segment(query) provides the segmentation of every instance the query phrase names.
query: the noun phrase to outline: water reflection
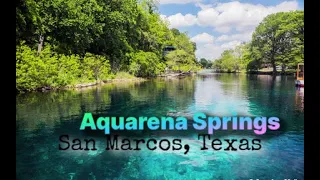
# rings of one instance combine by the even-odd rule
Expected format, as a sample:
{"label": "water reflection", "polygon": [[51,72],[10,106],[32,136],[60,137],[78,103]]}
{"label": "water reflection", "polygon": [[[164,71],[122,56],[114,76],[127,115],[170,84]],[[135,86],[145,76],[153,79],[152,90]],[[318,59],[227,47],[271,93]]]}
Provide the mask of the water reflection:
{"label": "water reflection", "polygon": [[295,98],[296,106],[299,111],[304,112],[304,87],[296,87],[296,94]]}
{"label": "water reflection", "polygon": [[207,114],[221,116],[238,116],[240,115],[245,116],[249,116],[253,115],[249,111],[250,105],[248,100],[248,96],[244,87],[248,86],[247,85],[246,78],[245,76],[234,75],[226,76],[219,74],[213,74],[209,75],[200,76],[198,81],[196,83],[195,98],[195,102],[192,107],[191,111],[196,112],[206,112]]}
{"label": "water reflection", "polygon": [[[30,93],[16,97],[17,139],[17,171],[18,179],[67,179],[196,179],[217,179],[282,178],[292,178],[303,179],[303,152],[304,138],[303,89],[296,90],[293,77],[275,77],[264,75],[221,74],[208,73],[195,77],[188,77],[180,79],[156,79],[138,83],[110,84],[89,89],[44,93]],[[92,133],[79,131],[80,122],[84,112],[91,112],[97,116],[163,116],[170,113],[188,116],[200,111],[215,115],[231,115],[240,116],[245,115],[278,116],[285,126],[281,135],[267,134],[271,138],[263,139],[262,147],[260,151],[199,151],[202,142],[197,139],[197,132],[180,132],[173,135],[165,132],[130,132],[126,135],[138,138],[166,138],[171,139],[181,137],[184,143],[190,144],[190,151],[186,156],[182,152],[172,151],[150,151],[144,149],[140,151],[105,151],[105,138],[103,132]],[[96,141],[97,151],[58,151],[58,137],[63,134],[67,134],[72,138],[89,139],[93,137]],[[214,138],[220,137],[233,139],[256,138],[252,133],[236,133],[230,131],[226,132],[217,132]],[[207,141],[209,147],[211,142]]]}

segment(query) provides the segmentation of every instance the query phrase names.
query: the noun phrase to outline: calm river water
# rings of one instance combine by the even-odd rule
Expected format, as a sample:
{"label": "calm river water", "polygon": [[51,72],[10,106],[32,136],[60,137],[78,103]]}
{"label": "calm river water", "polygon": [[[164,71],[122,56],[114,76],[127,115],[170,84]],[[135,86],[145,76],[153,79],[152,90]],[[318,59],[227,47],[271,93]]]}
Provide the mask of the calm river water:
{"label": "calm river water", "polygon": [[[253,179],[296,179],[300,180],[304,178],[304,122],[303,89],[296,89],[294,85],[294,77],[289,76],[275,77],[264,75],[216,74],[206,73],[206,74],[178,79],[156,79],[138,83],[109,84],[88,89],[40,93],[32,93],[16,96],[16,150],[17,162],[16,171],[17,179],[25,180],[34,179],[38,180],[79,179],[105,180],[136,179],[181,179],[185,180],[202,179],[212,180]],[[190,144],[190,150],[186,155],[181,151],[152,151],[144,149],[140,151],[105,151],[106,142],[103,131],[90,132],[79,130],[84,112],[90,112],[98,116],[154,116],[161,117],[171,113],[186,116],[201,112],[220,116],[224,115],[237,116],[243,115],[258,116],[275,116],[280,118],[281,126],[280,131],[268,133],[260,137],[256,137],[252,132],[225,131],[216,133],[216,138],[231,139],[245,139],[260,138],[262,148],[257,151],[215,151],[211,149],[204,151],[200,151],[201,144],[195,131],[181,131],[175,133],[163,132],[129,132],[131,136],[147,138],[153,137],[157,139],[178,137],[182,138],[182,142]],[[70,150],[62,151],[58,150],[59,142],[59,135],[67,134],[72,138],[87,139],[92,138],[96,139],[97,151],[74,151]]]}

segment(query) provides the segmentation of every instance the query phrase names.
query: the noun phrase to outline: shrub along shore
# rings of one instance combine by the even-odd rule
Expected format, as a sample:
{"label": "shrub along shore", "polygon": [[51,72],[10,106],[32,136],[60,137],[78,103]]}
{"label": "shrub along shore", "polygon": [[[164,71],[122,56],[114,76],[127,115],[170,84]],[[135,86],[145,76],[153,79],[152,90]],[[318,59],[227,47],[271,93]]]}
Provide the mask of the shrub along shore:
{"label": "shrub along shore", "polygon": [[[124,0],[120,1],[100,0],[69,0],[65,1],[51,0],[47,1],[41,0],[19,0],[16,6],[16,88],[18,92],[31,91],[45,89],[59,89],[69,87],[78,87],[94,85],[98,82],[119,81],[119,79],[141,80],[141,78],[158,76],[169,70],[185,72],[196,71],[201,68],[195,58],[196,44],[190,40],[188,34],[175,29],[170,29],[168,22],[162,19],[157,9],[157,2],[153,0]],[[175,51],[165,52],[166,47],[174,47]]]}

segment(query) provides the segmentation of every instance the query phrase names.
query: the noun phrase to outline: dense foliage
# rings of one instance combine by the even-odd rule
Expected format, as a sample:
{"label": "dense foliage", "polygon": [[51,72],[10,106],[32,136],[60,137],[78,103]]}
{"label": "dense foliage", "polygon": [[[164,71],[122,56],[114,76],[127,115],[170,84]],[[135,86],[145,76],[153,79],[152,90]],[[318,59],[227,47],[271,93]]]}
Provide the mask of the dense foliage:
{"label": "dense foliage", "polygon": [[247,68],[251,60],[250,53],[250,44],[248,43],[244,43],[238,46],[234,49],[227,50],[225,51],[221,54],[221,58],[217,59],[213,62],[213,68],[214,68],[223,72],[238,72]]}
{"label": "dense foliage", "polygon": [[110,76],[110,65],[108,60],[103,56],[98,55],[94,55],[90,53],[86,53],[84,57],[81,57],[77,55],[68,55],[58,54],[52,51],[50,46],[48,45],[44,48],[42,52],[38,55],[36,50],[33,50],[29,47],[25,45],[17,46],[16,57],[16,87],[18,91],[27,90],[31,90],[36,88],[45,87],[57,88],[69,85],[74,85],[78,83],[90,82],[104,79],[108,79]]}
{"label": "dense foliage", "polygon": [[304,11],[292,11],[290,12],[281,12],[269,15],[257,26],[254,33],[253,33],[251,42],[242,44],[233,49],[224,51],[219,59],[215,60],[212,67],[221,71],[234,72],[245,70],[251,71],[260,69],[264,65],[269,65],[272,67],[274,75],[277,71],[276,66],[281,66],[283,73],[287,67],[292,68],[296,68],[297,63],[304,62]]}
{"label": "dense foliage", "polygon": [[[142,77],[160,75],[166,68],[178,69],[179,65],[184,70],[192,70],[196,68],[195,51],[196,47],[185,33],[181,33],[176,29],[168,29],[168,23],[162,20],[157,10],[156,0],[124,0],[120,1],[110,0],[39,0],[19,0],[16,6],[16,36],[17,56],[16,60],[17,70],[17,90],[35,89],[46,86],[53,87],[58,87],[81,82],[97,80],[110,77],[118,72],[129,72],[133,75]],[[175,46],[183,56],[172,55],[167,58],[163,57],[163,50],[165,46]],[[187,59],[178,59],[175,57],[182,57]]]}
{"label": "dense foliage", "polygon": [[199,63],[203,69],[204,68],[208,69],[212,68],[212,64],[213,66],[212,61],[208,60],[204,58],[201,58],[199,62]]}

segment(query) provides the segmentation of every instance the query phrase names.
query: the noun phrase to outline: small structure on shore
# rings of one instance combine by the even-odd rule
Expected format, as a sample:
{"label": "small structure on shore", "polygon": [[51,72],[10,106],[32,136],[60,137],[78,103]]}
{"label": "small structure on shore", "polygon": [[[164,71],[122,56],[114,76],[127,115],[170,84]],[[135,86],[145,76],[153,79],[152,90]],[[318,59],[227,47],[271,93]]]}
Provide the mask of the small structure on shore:
{"label": "small structure on shore", "polygon": [[296,77],[295,85],[299,87],[304,87],[304,63],[299,63],[298,65]]}
{"label": "small structure on shore", "polygon": [[163,56],[165,56],[170,52],[176,50],[177,48],[173,46],[165,46],[165,48],[163,50]]}

